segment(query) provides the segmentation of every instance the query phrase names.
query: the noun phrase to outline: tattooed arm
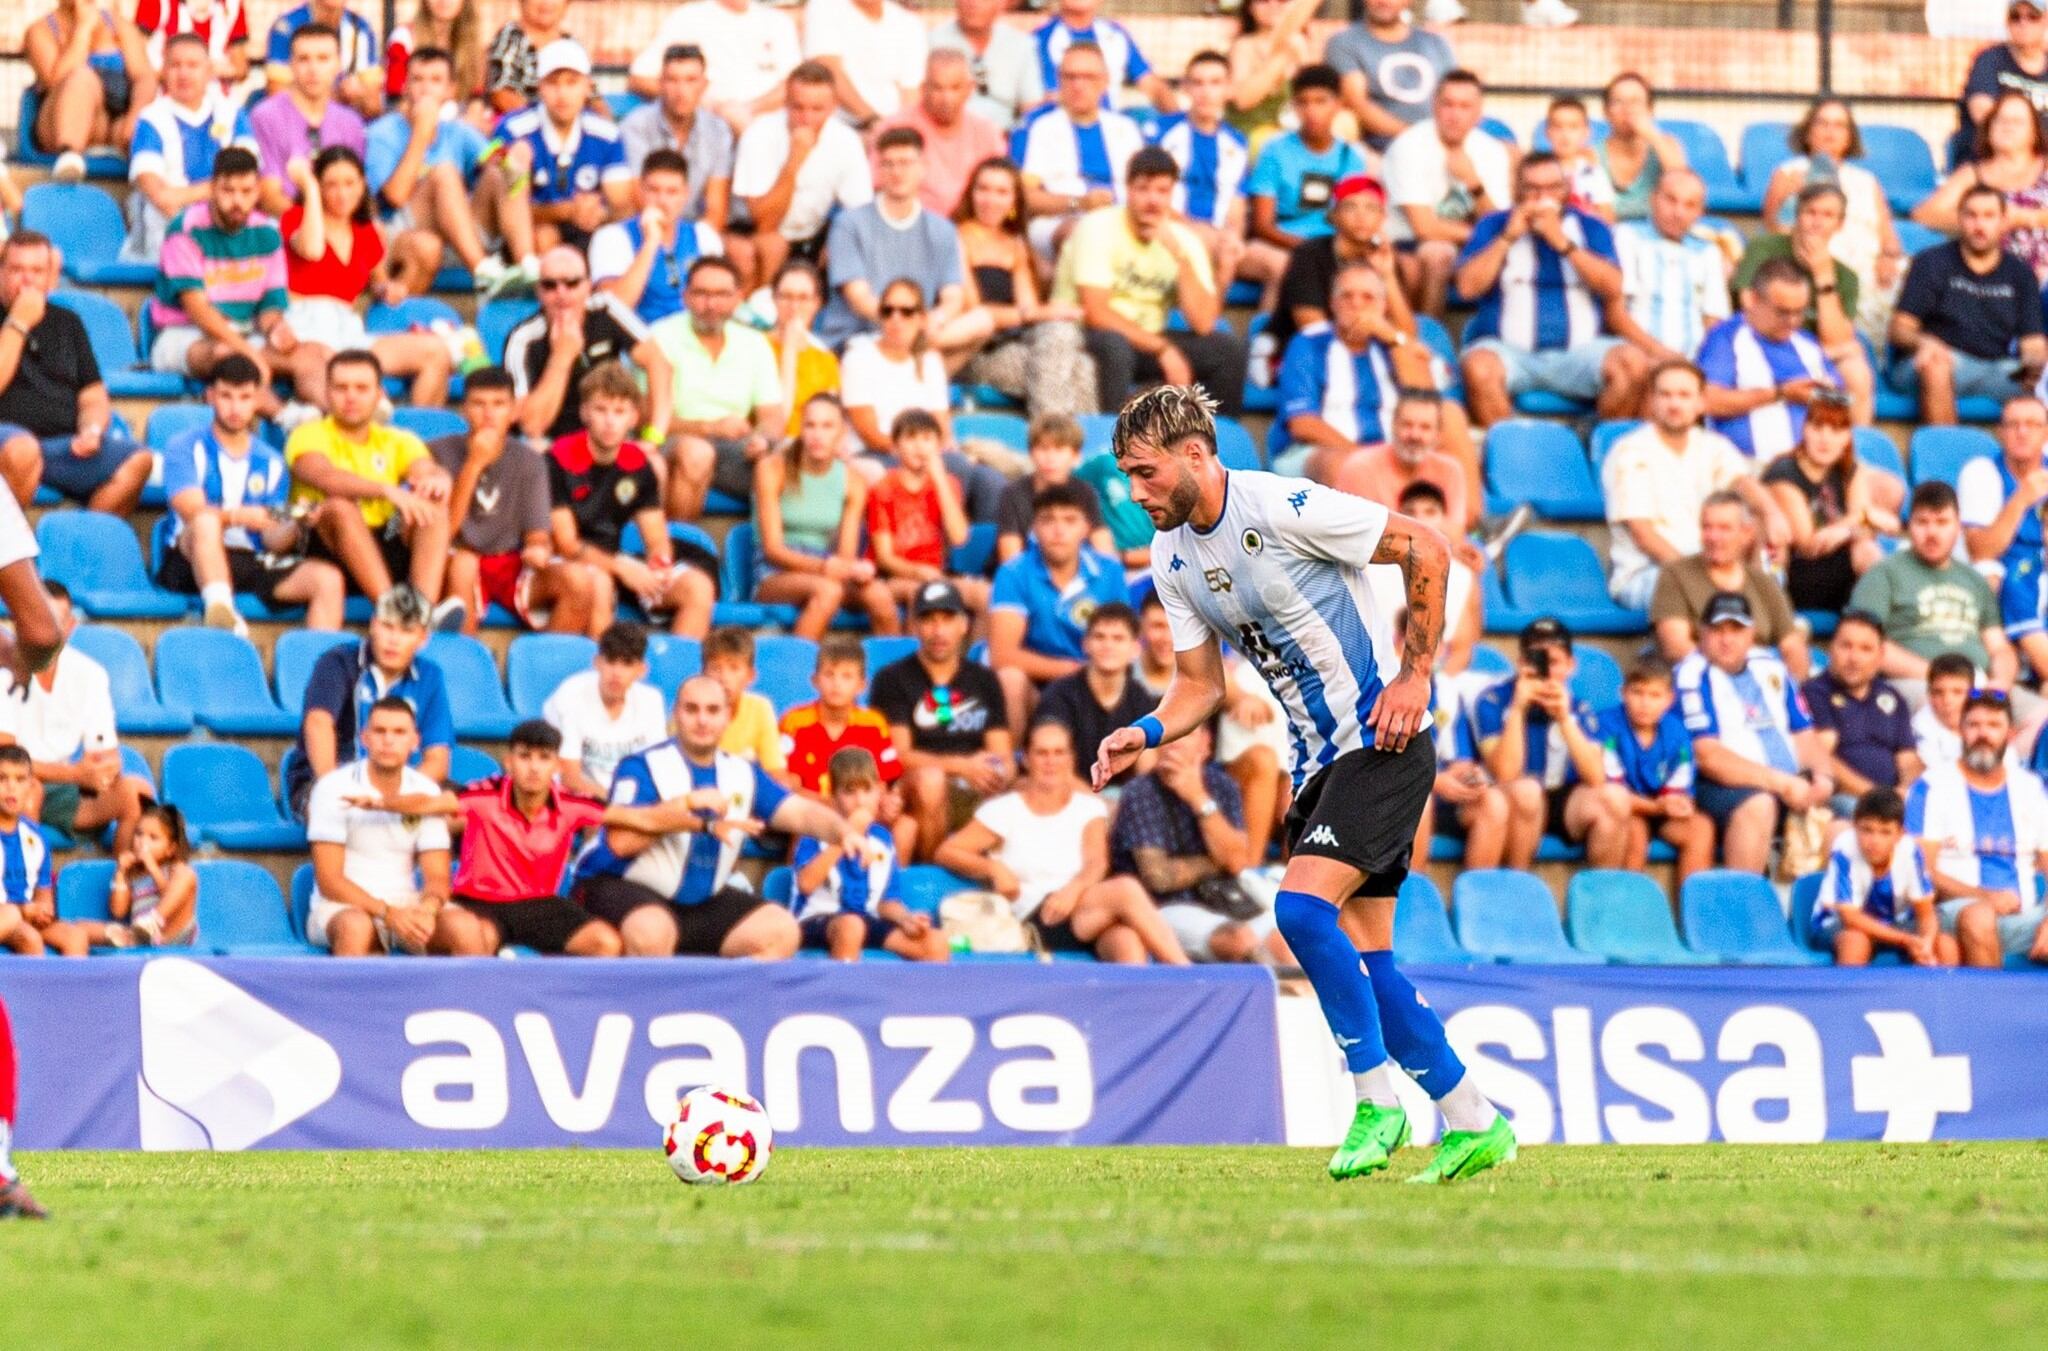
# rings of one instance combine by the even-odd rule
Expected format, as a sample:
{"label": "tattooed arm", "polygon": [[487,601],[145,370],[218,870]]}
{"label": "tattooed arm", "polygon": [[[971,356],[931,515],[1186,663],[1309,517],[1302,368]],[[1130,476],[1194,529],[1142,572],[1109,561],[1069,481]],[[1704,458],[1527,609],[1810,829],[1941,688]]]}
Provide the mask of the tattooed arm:
{"label": "tattooed arm", "polygon": [[1434,657],[1443,636],[1449,551],[1442,533],[1400,513],[1389,513],[1371,562],[1399,565],[1404,575],[1408,616],[1400,670],[1381,691],[1368,722],[1376,731],[1376,746],[1397,752],[1430,721],[1431,674]]}

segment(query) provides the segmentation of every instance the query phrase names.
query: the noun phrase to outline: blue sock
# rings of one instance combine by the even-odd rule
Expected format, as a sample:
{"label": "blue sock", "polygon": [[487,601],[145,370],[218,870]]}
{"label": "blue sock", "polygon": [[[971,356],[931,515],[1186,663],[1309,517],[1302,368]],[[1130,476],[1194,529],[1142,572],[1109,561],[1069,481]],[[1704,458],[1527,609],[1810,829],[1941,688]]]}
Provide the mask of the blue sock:
{"label": "blue sock", "polygon": [[1431,1098],[1443,1098],[1465,1077],[1466,1067],[1448,1044],[1442,1022],[1408,979],[1398,971],[1392,952],[1383,950],[1359,953],[1369,977],[1387,1051],[1405,1071]]}
{"label": "blue sock", "polygon": [[1277,896],[1274,912],[1277,925],[1316,992],[1327,1021],[1352,1073],[1364,1073],[1382,1065],[1388,1058],[1373,993],[1359,954],[1338,923],[1338,910],[1332,903],[1302,892],[1281,889]]}

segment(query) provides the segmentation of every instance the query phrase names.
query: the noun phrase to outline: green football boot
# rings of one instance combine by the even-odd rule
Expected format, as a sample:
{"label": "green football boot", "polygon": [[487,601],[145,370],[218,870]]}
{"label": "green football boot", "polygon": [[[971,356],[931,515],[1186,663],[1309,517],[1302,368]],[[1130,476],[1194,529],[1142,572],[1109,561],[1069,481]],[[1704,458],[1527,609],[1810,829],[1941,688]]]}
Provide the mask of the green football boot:
{"label": "green football boot", "polygon": [[1339,1181],[1367,1175],[1387,1168],[1392,1153],[1409,1143],[1411,1129],[1405,1110],[1398,1106],[1382,1107],[1367,1101],[1357,1103],[1353,1122],[1342,1144],[1332,1157],[1328,1167],[1330,1178]]}
{"label": "green football boot", "polygon": [[1445,1184],[1461,1180],[1513,1160],[1517,1152],[1517,1141],[1511,1124],[1504,1115],[1497,1115],[1492,1125],[1482,1132],[1446,1131],[1431,1162],[1421,1171],[1405,1180],[1410,1183],[1429,1184]]}

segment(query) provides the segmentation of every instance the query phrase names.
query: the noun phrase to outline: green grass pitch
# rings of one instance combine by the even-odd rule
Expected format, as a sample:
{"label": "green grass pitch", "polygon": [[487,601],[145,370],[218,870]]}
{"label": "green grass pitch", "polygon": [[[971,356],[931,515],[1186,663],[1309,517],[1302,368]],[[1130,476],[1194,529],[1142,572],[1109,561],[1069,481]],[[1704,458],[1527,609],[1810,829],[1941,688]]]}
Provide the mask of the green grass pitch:
{"label": "green grass pitch", "polygon": [[1374,1347],[1431,1348],[1588,1347],[2042,1347],[2048,1325],[2048,1144],[1530,1149],[1501,1174],[1447,1189],[1400,1186],[1427,1154],[1405,1150],[1390,1177],[1332,1185],[1320,1151],[1266,1148],[782,1151],[758,1185],[726,1190],[684,1188],[656,1151],[27,1156],[23,1172],[57,1216],[50,1224],[0,1223],[0,1345],[45,1347],[860,1347]]}

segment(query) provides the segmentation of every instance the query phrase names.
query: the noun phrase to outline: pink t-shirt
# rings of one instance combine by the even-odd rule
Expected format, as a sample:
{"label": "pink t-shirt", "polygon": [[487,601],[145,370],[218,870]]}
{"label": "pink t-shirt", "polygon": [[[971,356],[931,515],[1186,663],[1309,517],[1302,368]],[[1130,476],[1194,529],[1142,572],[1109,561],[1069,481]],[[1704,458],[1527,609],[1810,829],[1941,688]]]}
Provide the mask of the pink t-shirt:
{"label": "pink t-shirt", "polygon": [[929,117],[921,101],[909,105],[881,123],[882,130],[908,126],[918,131],[925,140],[925,176],[919,197],[924,207],[950,220],[976,165],[985,159],[1004,156],[1008,151],[1004,135],[993,123],[965,109],[951,128],[942,128]]}

